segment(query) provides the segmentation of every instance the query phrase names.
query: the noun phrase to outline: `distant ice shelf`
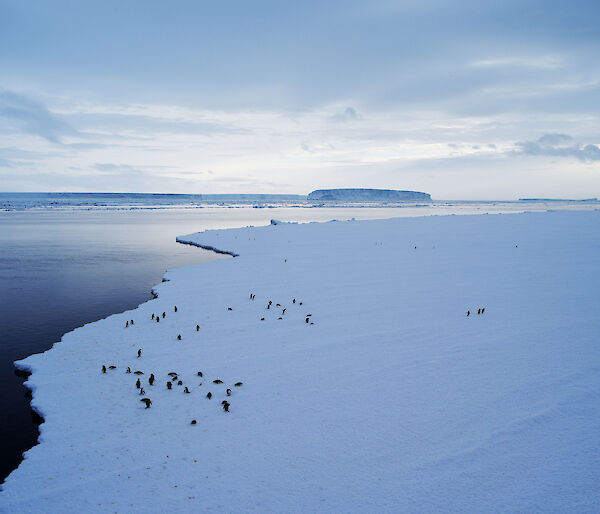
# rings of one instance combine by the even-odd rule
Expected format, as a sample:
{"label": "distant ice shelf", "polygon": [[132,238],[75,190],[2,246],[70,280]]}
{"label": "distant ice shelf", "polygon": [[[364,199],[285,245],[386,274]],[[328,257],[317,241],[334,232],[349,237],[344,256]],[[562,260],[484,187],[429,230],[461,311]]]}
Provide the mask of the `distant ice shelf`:
{"label": "distant ice shelf", "polygon": [[328,189],[316,190],[310,193],[307,198],[312,201],[334,201],[357,202],[380,202],[384,201],[393,202],[420,201],[431,201],[431,195],[421,192],[383,189],[372,189],[352,188],[350,189]]}

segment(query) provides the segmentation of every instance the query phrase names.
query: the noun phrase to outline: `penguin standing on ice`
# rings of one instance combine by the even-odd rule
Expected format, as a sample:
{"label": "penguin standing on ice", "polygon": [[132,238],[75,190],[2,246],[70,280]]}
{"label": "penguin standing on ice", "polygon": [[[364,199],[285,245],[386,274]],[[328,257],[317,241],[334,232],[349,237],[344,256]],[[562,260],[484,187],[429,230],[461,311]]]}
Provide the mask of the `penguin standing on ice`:
{"label": "penguin standing on ice", "polygon": [[160,320],[159,316],[156,316],[156,321],[158,324]]}
{"label": "penguin standing on ice", "polygon": [[199,331],[200,327],[197,323],[196,327],[196,331]]}
{"label": "penguin standing on ice", "polygon": [[140,389],[139,395],[140,393],[140,395],[144,395],[145,393],[145,391],[143,387],[141,388]]}
{"label": "penguin standing on ice", "polygon": [[149,378],[149,383],[152,387],[155,380],[154,374],[151,374]]}
{"label": "penguin standing on ice", "polygon": [[126,373],[129,374],[131,374],[131,370],[130,367],[127,367]]}
{"label": "penguin standing on ice", "polygon": [[481,314],[483,314],[485,310],[485,308],[482,308],[481,310]]}
{"label": "penguin standing on ice", "polygon": [[209,391],[206,396],[208,399],[211,399],[212,395],[213,394]]}
{"label": "penguin standing on ice", "polygon": [[218,384],[222,384],[223,382],[222,380],[218,379],[214,380],[213,379],[213,383]]}
{"label": "penguin standing on ice", "polygon": [[309,323],[309,319],[311,318],[307,317],[306,317],[305,321],[307,325]]}
{"label": "penguin standing on ice", "polygon": [[235,383],[234,386],[239,387],[243,385],[243,382],[240,381],[240,382]]}
{"label": "penguin standing on ice", "polygon": [[102,373],[106,373],[107,371],[106,366],[104,365],[102,365]]}
{"label": "penguin standing on ice", "polygon": [[155,317],[155,315],[153,312],[151,318],[152,319],[156,318]]}
{"label": "penguin standing on ice", "polygon": [[203,377],[203,373],[200,371],[198,371],[197,374],[197,376],[202,377]]}
{"label": "penguin standing on ice", "polygon": [[482,314],[481,313],[481,308],[479,308],[477,312],[478,315]]}
{"label": "penguin standing on ice", "polygon": [[179,335],[178,333],[177,340],[181,341],[182,338],[180,333]]}
{"label": "penguin standing on ice", "polygon": [[112,365],[111,365],[107,368],[111,370],[113,369],[116,369],[116,366]]}
{"label": "penguin standing on ice", "polygon": [[184,391],[184,393],[189,394],[190,392],[187,386],[185,386]]}
{"label": "penguin standing on ice", "polygon": [[130,324],[133,325],[134,325],[134,320],[130,320]]}
{"label": "penguin standing on ice", "polygon": [[140,348],[137,353],[138,358],[140,358],[142,353],[142,349]]}
{"label": "penguin standing on ice", "polygon": [[163,310],[162,317],[163,318],[165,318],[166,314]]}
{"label": "penguin standing on ice", "polygon": [[129,321],[126,321],[126,329],[129,325]]}
{"label": "penguin standing on ice", "polygon": [[169,381],[167,381],[166,385],[169,390],[171,390],[172,386],[172,383]]}
{"label": "penguin standing on ice", "polygon": [[174,312],[177,312],[178,311],[177,306],[174,306]]}
{"label": "penguin standing on ice", "polygon": [[293,304],[295,304],[296,303],[296,299],[294,298],[293,300]]}
{"label": "penguin standing on ice", "polygon": [[139,400],[141,401],[139,402],[144,402],[146,406],[146,409],[150,408],[150,406],[152,403],[152,401],[148,398],[144,398]]}
{"label": "penguin standing on ice", "polygon": [[222,407],[225,412],[229,412],[229,408],[230,404],[229,403],[225,401],[226,402],[222,403]]}
{"label": "penguin standing on ice", "polygon": [[283,315],[285,314],[286,308],[284,308],[282,312],[282,316]]}
{"label": "penguin standing on ice", "polygon": [[226,391],[227,396],[231,396],[231,389],[228,388]]}
{"label": "penguin standing on ice", "polygon": [[136,382],[136,388],[140,389],[141,387],[141,383],[139,377]]}
{"label": "penguin standing on ice", "polygon": [[470,316],[470,310],[468,310],[467,313],[467,317]]}

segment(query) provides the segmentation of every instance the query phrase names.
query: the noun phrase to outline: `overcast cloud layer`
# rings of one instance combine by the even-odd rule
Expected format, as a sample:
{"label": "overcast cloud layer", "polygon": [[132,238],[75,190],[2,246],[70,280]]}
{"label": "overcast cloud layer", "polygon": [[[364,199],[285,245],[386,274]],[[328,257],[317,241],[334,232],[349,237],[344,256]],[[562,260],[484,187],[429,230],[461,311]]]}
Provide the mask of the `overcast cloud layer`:
{"label": "overcast cloud layer", "polygon": [[304,193],[322,187],[377,187],[420,190],[445,199],[512,199],[520,197],[600,197],[600,4],[595,1],[516,1],[490,2],[425,0],[353,2],[148,2],[25,2],[0,0],[0,191],[99,191],[224,193]]}

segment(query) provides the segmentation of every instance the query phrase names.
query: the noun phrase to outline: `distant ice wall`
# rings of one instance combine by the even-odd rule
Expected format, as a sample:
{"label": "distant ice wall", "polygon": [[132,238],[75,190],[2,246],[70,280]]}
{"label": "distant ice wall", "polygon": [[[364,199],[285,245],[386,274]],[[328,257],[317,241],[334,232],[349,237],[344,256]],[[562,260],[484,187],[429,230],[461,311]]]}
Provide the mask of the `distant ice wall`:
{"label": "distant ice wall", "polygon": [[353,188],[349,189],[333,189],[315,190],[308,195],[308,200],[331,201],[365,202],[370,201],[388,201],[392,202],[415,201],[431,201],[431,196],[427,193],[411,191],[406,191],[382,189],[368,189]]}

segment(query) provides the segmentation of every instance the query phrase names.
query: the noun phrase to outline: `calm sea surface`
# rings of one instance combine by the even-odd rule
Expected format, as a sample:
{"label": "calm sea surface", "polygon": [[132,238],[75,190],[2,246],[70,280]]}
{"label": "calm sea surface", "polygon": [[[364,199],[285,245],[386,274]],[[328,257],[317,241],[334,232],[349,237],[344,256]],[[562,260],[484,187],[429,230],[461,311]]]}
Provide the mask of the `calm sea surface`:
{"label": "calm sea surface", "polygon": [[[422,207],[347,207],[311,208],[287,207],[265,208],[213,206],[179,208],[175,205],[159,209],[124,210],[68,208],[64,209],[38,208],[0,212],[0,482],[22,461],[22,453],[36,444],[38,433],[22,378],[15,375],[13,362],[29,355],[47,350],[67,332],[79,326],[134,307],[151,299],[151,287],[160,282],[165,270],[225,257],[194,247],[175,243],[176,236],[209,229],[268,224],[271,218],[289,221],[327,221],[333,219],[365,219],[457,213],[509,212],[548,209],[548,205],[535,204],[531,209],[519,203],[458,203],[454,202]],[[564,207],[552,204],[552,209]],[[578,208],[567,204],[564,208]]]}

